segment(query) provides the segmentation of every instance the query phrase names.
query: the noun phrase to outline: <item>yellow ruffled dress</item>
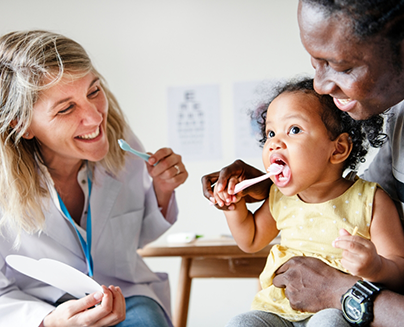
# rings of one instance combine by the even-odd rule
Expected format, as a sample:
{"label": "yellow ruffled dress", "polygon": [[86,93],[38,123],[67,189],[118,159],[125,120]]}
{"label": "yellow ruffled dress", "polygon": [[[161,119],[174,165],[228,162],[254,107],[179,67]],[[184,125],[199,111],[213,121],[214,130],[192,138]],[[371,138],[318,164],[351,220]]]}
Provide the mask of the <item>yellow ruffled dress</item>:
{"label": "yellow ruffled dress", "polygon": [[339,230],[343,228],[350,232],[358,225],[357,235],[370,240],[369,228],[372,216],[372,208],[375,192],[378,186],[376,183],[371,183],[358,178],[354,184],[338,198],[322,203],[306,203],[300,200],[298,196],[284,196],[274,184],[271,189],[269,200],[270,210],[277,224],[277,228],[281,231],[281,240],[280,245],[275,245],[270,252],[266,265],[260,276],[262,290],[256,295],[252,304],[252,310],[258,310],[272,312],[290,321],[299,321],[308,318],[313,313],[296,311],[291,308],[288,300],[285,296],[283,289],[277,288],[272,284],[274,273],[280,266],[294,256],[308,256],[318,258],[333,267],[346,272],[340,262],[342,255],[342,250],[333,247],[331,242],[339,236]]}

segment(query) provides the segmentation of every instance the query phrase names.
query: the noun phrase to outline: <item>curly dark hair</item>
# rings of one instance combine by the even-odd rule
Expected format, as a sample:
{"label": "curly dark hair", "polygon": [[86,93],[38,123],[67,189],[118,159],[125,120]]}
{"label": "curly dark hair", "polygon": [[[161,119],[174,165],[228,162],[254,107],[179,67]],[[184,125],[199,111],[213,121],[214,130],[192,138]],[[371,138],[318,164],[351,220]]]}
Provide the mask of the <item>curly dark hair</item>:
{"label": "curly dark hair", "polygon": [[267,140],[266,129],[266,119],[268,107],[276,97],[285,92],[302,92],[316,97],[322,105],[323,110],[321,118],[327,129],[331,140],[335,140],[341,133],[348,133],[352,141],[352,150],[344,165],[344,170],[348,168],[355,170],[359,162],[364,162],[368,151],[369,145],[376,148],[381,147],[387,138],[387,135],[382,132],[383,128],[383,117],[380,115],[373,116],[366,120],[355,120],[346,113],[337,108],[331,96],[318,94],[313,87],[313,79],[305,77],[281,83],[275,86],[268,100],[260,104],[256,110],[251,113],[251,118],[257,120],[261,133],[260,145],[263,146]]}

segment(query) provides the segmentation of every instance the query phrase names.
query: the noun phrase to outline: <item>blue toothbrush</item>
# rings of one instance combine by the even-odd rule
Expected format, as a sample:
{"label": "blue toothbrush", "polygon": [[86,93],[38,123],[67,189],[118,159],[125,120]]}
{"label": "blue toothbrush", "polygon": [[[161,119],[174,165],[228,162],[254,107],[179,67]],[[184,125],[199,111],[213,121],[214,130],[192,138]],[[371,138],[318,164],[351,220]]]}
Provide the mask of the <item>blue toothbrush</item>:
{"label": "blue toothbrush", "polygon": [[151,155],[137,151],[132,148],[131,147],[127,142],[122,139],[119,139],[118,142],[119,146],[125,151],[128,151],[132,153],[137,156],[138,156],[147,162]]}

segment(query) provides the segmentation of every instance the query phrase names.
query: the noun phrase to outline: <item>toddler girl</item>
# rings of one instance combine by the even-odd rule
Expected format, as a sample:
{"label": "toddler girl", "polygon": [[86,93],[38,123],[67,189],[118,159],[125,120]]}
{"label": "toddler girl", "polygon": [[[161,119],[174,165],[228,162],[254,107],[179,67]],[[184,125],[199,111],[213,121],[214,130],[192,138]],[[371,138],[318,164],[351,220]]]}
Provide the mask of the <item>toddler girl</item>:
{"label": "toddler girl", "polygon": [[[275,96],[265,106],[260,123],[263,131],[263,160],[266,170],[272,165],[280,165],[280,172],[270,178],[273,183],[267,200],[253,213],[248,210],[244,198],[214,190],[215,203],[221,206],[233,204],[235,209],[224,211],[230,229],[239,247],[246,252],[256,252],[263,248],[281,232],[281,243],[273,247],[260,278],[262,289],[255,297],[252,304],[253,311],[234,317],[227,326],[324,326],[324,321],[340,326],[349,326],[339,310],[328,309],[313,316],[313,313],[296,311],[291,308],[283,290],[271,284],[275,271],[293,256],[313,256],[336,268],[372,282],[378,282],[393,290],[401,290],[404,283],[404,237],[397,211],[393,202],[378,185],[357,178],[353,180],[343,177],[343,172],[348,168],[354,168],[366,154],[367,141],[374,146],[382,144],[382,118],[377,117],[365,122],[355,121],[335,106],[330,96],[317,94],[314,90],[312,78],[296,82],[291,82],[279,88]],[[357,226],[357,236],[349,235]]]}

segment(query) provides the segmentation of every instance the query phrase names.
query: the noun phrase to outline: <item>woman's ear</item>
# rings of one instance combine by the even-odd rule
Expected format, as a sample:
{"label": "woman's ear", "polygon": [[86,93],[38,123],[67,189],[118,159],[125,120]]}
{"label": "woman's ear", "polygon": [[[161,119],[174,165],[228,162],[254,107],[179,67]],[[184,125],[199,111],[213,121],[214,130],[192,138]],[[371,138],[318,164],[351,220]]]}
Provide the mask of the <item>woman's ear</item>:
{"label": "woman's ear", "polygon": [[348,133],[341,133],[334,142],[335,144],[335,149],[330,159],[330,162],[334,164],[338,164],[344,162],[349,156],[352,150],[353,144],[352,146],[352,141]]}
{"label": "woman's ear", "polygon": [[[24,134],[23,134],[22,138],[27,139],[32,139],[34,136],[32,132],[31,132],[29,128],[28,128]],[[17,126],[18,122],[18,120],[14,119],[16,120],[12,120],[10,124],[11,127],[14,128]]]}
{"label": "woman's ear", "polygon": [[23,134],[22,138],[26,139],[30,140],[28,139],[33,139],[34,137],[34,135],[29,129]]}

